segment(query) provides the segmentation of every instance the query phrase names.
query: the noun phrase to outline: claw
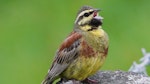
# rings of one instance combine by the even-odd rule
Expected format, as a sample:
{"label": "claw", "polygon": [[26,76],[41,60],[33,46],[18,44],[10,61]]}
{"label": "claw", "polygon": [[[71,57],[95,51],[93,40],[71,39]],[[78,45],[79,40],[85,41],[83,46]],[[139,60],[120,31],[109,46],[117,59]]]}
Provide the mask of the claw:
{"label": "claw", "polygon": [[98,84],[98,81],[97,80],[93,80],[88,78],[84,80],[81,82],[84,84]]}

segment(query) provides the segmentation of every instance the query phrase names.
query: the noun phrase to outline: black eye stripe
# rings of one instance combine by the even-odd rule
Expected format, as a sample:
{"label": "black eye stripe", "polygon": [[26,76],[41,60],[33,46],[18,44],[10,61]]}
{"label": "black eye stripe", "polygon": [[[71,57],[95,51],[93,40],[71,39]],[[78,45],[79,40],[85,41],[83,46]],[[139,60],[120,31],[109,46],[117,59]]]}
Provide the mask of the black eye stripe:
{"label": "black eye stripe", "polygon": [[91,11],[91,12],[88,13],[91,14],[95,11]]}
{"label": "black eye stripe", "polygon": [[78,17],[76,22],[78,22],[84,18],[84,17],[88,17],[89,15],[93,14],[94,11],[90,11],[92,12],[87,12],[82,15]]}
{"label": "black eye stripe", "polygon": [[83,17],[84,16],[87,17],[93,13],[95,11],[92,11],[88,13],[84,13]]}

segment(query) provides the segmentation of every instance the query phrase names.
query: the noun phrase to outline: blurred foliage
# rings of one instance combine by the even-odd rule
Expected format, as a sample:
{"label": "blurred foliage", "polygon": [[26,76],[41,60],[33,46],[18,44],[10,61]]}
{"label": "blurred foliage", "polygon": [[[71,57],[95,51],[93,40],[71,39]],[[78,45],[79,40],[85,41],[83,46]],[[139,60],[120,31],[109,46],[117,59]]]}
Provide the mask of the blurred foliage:
{"label": "blurred foliage", "polygon": [[[77,11],[84,5],[88,5],[92,6],[96,8],[100,8],[103,10],[99,13],[105,18],[104,20],[103,29],[109,34],[110,40],[109,54],[105,63],[101,70],[117,70],[119,69],[127,71],[130,67],[133,61],[139,60],[142,56],[141,49],[143,46],[148,51],[150,51],[150,36],[149,38],[150,30],[150,0],[140,0],[136,1],[132,0],[89,0],[1,0],[0,3],[0,84],[40,84],[45,76],[57,49],[60,44],[64,39],[72,30]],[[150,72],[150,69],[147,70]]]}

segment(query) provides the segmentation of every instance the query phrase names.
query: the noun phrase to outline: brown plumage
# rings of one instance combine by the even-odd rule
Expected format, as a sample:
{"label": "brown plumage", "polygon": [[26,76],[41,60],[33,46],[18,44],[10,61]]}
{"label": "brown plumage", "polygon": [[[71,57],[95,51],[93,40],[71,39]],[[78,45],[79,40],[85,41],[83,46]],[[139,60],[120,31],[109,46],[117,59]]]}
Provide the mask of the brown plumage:
{"label": "brown plumage", "polygon": [[102,24],[102,16],[101,18],[98,14],[98,10],[88,6],[85,6],[81,8],[81,9],[78,13],[75,23],[75,26],[73,31],[64,41],[60,46],[56,53],[55,58],[49,71],[46,77],[42,83],[43,84],[52,84],[54,80],[55,80],[58,78],[63,78],[67,80],[73,79],[75,80],[82,81],[84,80],[91,75],[97,72],[100,67],[101,67],[105,60],[106,56],[108,52],[108,37],[104,30],[101,28]]}

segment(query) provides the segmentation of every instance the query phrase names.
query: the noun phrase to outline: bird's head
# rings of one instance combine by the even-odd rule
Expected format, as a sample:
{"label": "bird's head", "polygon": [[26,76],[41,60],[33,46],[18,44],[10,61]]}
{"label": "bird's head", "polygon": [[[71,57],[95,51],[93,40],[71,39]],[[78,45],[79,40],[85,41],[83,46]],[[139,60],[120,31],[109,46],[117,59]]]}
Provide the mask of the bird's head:
{"label": "bird's head", "polygon": [[103,17],[99,16],[99,14],[98,14],[100,10],[98,9],[93,8],[88,6],[83,6],[79,11],[76,18],[75,23],[76,26],[79,26],[80,29],[86,31],[91,31],[98,28],[98,27],[102,25],[102,21]]}

